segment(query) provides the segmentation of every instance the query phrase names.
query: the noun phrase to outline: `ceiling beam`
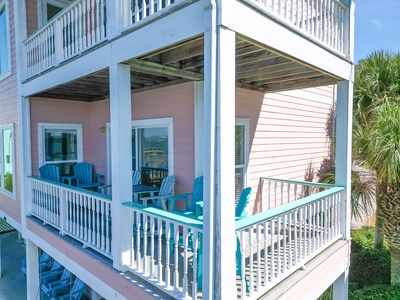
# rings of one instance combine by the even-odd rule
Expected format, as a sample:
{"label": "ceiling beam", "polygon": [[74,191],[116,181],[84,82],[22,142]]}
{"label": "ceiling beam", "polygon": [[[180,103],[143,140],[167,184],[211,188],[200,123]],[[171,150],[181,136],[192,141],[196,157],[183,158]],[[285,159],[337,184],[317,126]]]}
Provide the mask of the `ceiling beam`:
{"label": "ceiling beam", "polygon": [[184,79],[197,81],[199,80],[203,80],[204,77],[203,74],[187,71],[153,62],[145,61],[137,59],[133,59],[129,61],[129,63],[135,71],[141,72],[149,74],[165,76],[171,76]]}

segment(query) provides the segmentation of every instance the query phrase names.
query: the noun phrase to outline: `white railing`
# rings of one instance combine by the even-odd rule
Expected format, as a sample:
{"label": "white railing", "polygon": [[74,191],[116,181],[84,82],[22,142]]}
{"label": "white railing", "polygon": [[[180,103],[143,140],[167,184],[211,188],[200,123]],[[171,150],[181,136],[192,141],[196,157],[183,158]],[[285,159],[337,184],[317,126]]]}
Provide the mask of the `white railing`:
{"label": "white railing", "polygon": [[251,4],[259,8],[263,11],[277,19],[289,25],[295,29],[341,54],[347,55],[347,51],[349,35],[348,36],[349,17],[347,1],[337,0],[241,0]]}
{"label": "white railing", "polygon": [[39,29],[26,39],[24,42],[26,53],[26,57],[27,77],[33,76],[62,62],[92,47],[105,39],[106,35],[106,0],[79,0],[73,2],[53,18],[44,26]]}
{"label": "white railing", "polygon": [[[342,197],[344,188],[334,187],[332,188],[259,214],[236,221],[236,232],[240,241],[240,254],[236,256],[241,262],[240,274],[241,280],[239,291],[241,299],[247,298],[256,299],[297,270],[341,237],[340,220],[345,217],[340,215],[341,207],[344,203]],[[248,290],[246,294],[246,285]]]}
{"label": "white railing", "polygon": [[183,299],[197,299],[200,293],[202,282],[202,270],[201,266],[202,262],[202,222],[179,214],[171,213],[157,209],[140,205],[132,202],[126,202],[122,204],[131,211],[133,223],[131,255],[131,264],[127,266],[130,271],[157,286],[176,298]]}
{"label": "white railing", "polygon": [[163,10],[164,10],[172,5],[183,1],[179,0],[123,0],[123,9],[124,13],[123,14],[125,19],[124,22],[123,27],[128,27],[140,21],[150,17]]}
{"label": "white railing", "polygon": [[31,214],[46,223],[60,230],[60,234],[66,234],[74,238],[82,243],[84,247],[89,247],[108,257],[112,258],[111,241],[111,201],[109,197],[98,193],[96,193],[47,180],[34,177],[30,177],[31,188],[32,192]]}
{"label": "white railing", "polygon": [[264,177],[260,177],[260,183],[259,187],[261,208],[260,211],[264,211],[289,203],[334,187],[334,185],[329,184],[301,181],[289,180],[273,178]]}

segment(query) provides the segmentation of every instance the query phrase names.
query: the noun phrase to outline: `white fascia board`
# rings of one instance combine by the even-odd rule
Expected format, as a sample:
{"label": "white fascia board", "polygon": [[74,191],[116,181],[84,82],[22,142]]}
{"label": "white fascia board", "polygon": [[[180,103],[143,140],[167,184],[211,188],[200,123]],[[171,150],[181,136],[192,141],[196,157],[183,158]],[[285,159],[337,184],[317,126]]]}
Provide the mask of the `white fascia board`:
{"label": "white fascia board", "polygon": [[230,9],[223,12],[222,19],[223,25],[228,27],[238,33],[267,46],[295,58],[300,61],[325,71],[344,80],[352,80],[352,64],[344,58],[329,51],[322,46],[284,25],[272,19],[266,15],[238,1],[230,1]]}

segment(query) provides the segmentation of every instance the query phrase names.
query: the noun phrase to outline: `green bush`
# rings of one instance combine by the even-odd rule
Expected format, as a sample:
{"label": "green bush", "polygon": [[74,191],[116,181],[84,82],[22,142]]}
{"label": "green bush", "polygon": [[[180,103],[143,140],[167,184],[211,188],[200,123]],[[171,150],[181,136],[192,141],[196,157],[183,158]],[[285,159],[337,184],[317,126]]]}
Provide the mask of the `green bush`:
{"label": "green bush", "polygon": [[10,173],[6,173],[5,178],[5,189],[11,192],[13,192],[13,183],[12,174]]}
{"label": "green bush", "polygon": [[368,286],[350,293],[349,294],[349,300],[389,300],[400,299],[400,288],[398,287],[387,285],[375,285],[371,286]]}
{"label": "green bush", "polygon": [[371,229],[367,229],[355,230],[351,231],[351,253],[357,253],[364,249],[369,248],[374,248],[374,230],[372,227]]}
{"label": "green bush", "polygon": [[355,289],[359,289],[369,285],[384,284],[390,284],[390,254],[388,249],[383,249],[365,248],[359,252],[351,254],[351,264],[350,268],[349,281],[353,284]]}

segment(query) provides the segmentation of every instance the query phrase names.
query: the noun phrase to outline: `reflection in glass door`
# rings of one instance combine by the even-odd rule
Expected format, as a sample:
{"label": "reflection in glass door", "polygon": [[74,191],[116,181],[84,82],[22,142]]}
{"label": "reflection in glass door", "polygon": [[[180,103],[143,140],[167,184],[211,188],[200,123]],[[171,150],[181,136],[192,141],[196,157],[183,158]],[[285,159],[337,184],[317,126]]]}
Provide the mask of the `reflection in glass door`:
{"label": "reflection in glass door", "polygon": [[142,177],[142,184],[160,187],[162,179],[168,176],[168,127],[158,127],[156,128],[136,128],[132,129],[132,165],[134,169],[141,171]]}

